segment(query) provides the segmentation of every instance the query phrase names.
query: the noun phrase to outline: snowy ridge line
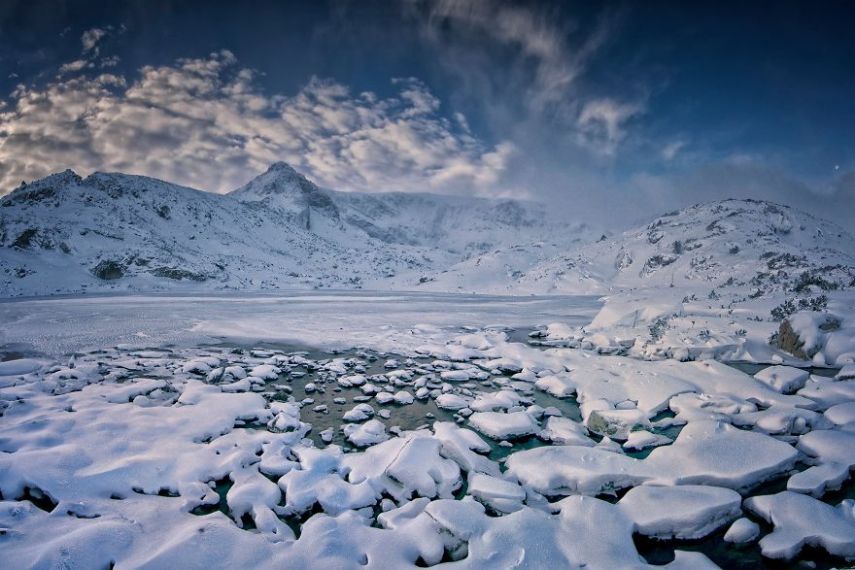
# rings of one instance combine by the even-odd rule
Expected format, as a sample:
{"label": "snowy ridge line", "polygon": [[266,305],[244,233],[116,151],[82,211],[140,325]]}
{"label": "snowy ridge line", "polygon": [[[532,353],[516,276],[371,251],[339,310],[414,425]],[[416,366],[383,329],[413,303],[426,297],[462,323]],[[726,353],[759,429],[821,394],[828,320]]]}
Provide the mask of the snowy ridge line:
{"label": "snowy ridge line", "polygon": [[227,195],[215,195],[149,178],[116,173],[95,173],[83,179],[70,170],[21,186],[0,199],[0,295],[44,295],[92,291],[229,290],[269,290],[283,288],[362,288],[366,283],[385,280],[400,273],[424,274],[448,266],[475,253],[519,241],[540,242],[551,236],[562,247],[587,238],[594,231],[581,224],[570,224],[538,204],[517,201],[407,193],[363,194],[323,190],[284,163],[277,163],[251,182]]}
{"label": "snowy ridge line", "polygon": [[350,193],[321,189],[285,163],[277,163],[246,185],[226,195],[216,195],[144,177],[113,173],[95,173],[85,179],[68,170],[22,186],[0,199],[0,292],[2,296],[43,295],[91,291],[221,290],[259,291],[286,288],[358,288],[504,294],[598,294],[665,288],[699,298],[731,294],[760,299],[786,291],[850,289],[855,278],[855,241],[847,232],[831,223],[783,205],[753,200],[724,200],[665,214],[646,225],[610,237],[537,203],[412,193]]}

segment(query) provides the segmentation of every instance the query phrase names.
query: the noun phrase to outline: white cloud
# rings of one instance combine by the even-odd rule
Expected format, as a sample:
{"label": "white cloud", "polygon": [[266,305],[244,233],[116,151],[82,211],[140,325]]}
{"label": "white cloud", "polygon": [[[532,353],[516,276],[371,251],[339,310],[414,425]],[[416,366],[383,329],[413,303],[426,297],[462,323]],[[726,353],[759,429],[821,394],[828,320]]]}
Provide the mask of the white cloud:
{"label": "white cloud", "polygon": [[93,65],[88,60],[84,59],[79,59],[63,64],[59,69],[59,75],[77,72]]}
{"label": "white cloud", "polygon": [[686,142],[682,140],[677,140],[669,143],[664,146],[661,151],[661,155],[666,161],[670,161],[674,159],[686,146]]}
{"label": "white cloud", "polygon": [[115,67],[120,61],[120,57],[113,55],[115,56],[104,57],[100,62],[100,67],[104,68],[111,67]]}
{"label": "white cloud", "polygon": [[81,41],[84,53],[93,52],[97,55],[98,51],[98,44],[102,38],[106,36],[110,28],[106,29],[100,28],[91,28],[83,33],[81,37]]}
{"label": "white cloud", "polygon": [[424,84],[413,78],[395,80],[397,95],[382,98],[373,93],[352,94],[346,86],[330,80],[313,79],[295,95],[265,94],[254,84],[254,71],[241,67],[235,56],[226,50],[201,59],[185,59],[168,66],[144,66],[135,80],[108,73],[57,78],[45,87],[19,86],[0,115],[0,188],[8,192],[22,180],[36,178],[67,167],[86,173],[96,170],[115,170],[149,175],[220,193],[235,188],[276,160],[286,160],[322,184],[339,189],[367,190],[438,191],[489,194],[498,183],[514,148],[507,142],[492,147],[474,137],[465,126],[465,116],[450,120],[441,113],[441,103]]}
{"label": "white cloud", "polygon": [[549,7],[532,3],[511,3],[498,0],[411,0],[409,13],[420,19],[424,36],[436,50],[440,63],[460,80],[462,89],[488,116],[489,122],[497,132],[514,132],[514,138],[533,138],[547,130],[561,133],[550,147],[561,146],[564,153],[608,157],[616,153],[627,134],[625,122],[644,111],[646,95],[641,88],[628,79],[621,81],[621,98],[605,96],[601,90],[594,94],[585,76],[595,64],[597,56],[619,29],[621,13],[605,8],[596,17],[582,22],[569,20]]}
{"label": "white cloud", "polygon": [[641,107],[632,103],[623,103],[608,99],[600,99],[586,102],[577,118],[577,124],[584,140],[600,149],[606,154],[612,154],[620,141],[624,138],[625,134],[623,127],[624,123],[641,112]]}

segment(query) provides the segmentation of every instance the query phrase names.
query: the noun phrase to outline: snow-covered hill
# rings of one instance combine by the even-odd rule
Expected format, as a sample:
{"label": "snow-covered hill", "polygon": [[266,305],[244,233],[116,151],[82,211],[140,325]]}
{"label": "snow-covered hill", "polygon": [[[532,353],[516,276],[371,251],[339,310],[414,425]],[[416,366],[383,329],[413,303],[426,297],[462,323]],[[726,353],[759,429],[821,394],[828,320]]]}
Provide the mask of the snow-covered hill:
{"label": "snow-covered hill", "polygon": [[663,215],[646,225],[609,238],[558,252],[547,244],[535,244],[501,248],[476,256],[432,277],[420,287],[433,290],[475,290],[496,293],[567,293],[600,292],[651,287],[706,290],[737,289],[756,296],[775,291],[804,289],[811,286],[828,289],[851,286],[855,273],[855,239],[843,229],[827,221],[783,205],[754,200],[725,200],[695,206]]}
{"label": "snow-covered hill", "polygon": [[518,243],[536,242],[549,234],[557,235],[565,248],[591,230],[570,224],[533,203],[415,194],[352,194],[321,189],[286,164],[277,162],[265,173],[228,195],[216,195],[144,177],[113,173],[96,173],[84,179],[69,170],[22,186],[0,200],[0,296],[57,294],[85,291],[145,291],[180,288],[259,290],[286,287],[361,287],[365,282],[382,283],[401,273],[418,277],[436,272],[481,252]]}
{"label": "snow-covered hill", "polygon": [[812,286],[827,289],[850,286],[855,276],[855,241],[846,231],[828,222],[779,204],[747,200],[728,200],[699,205],[662,216],[647,225],[607,238],[586,225],[575,223],[537,203],[412,193],[345,193],[320,188],[285,163],[276,163],[251,182],[227,195],[216,195],[140,176],[96,173],[84,179],[69,170],[22,186],[0,200],[0,292],[2,296],[37,295],[86,291],[143,291],[184,288],[259,290],[288,287],[333,287],[522,294],[545,293],[602,293],[652,287],[711,292],[728,289],[755,296]]}

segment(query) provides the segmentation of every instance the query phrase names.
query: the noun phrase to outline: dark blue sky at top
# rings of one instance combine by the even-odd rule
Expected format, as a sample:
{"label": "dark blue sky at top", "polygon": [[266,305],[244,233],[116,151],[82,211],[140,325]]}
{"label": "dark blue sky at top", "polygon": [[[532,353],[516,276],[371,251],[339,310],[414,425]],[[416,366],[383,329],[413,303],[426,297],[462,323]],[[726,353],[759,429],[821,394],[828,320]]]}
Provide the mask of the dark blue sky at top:
{"label": "dark blue sky at top", "polygon": [[[841,175],[855,169],[855,3],[842,1],[806,2],[650,2],[510,2],[505,4],[533,10],[568,34],[567,51],[572,53],[581,37],[605,16],[613,19],[612,33],[592,57],[572,88],[590,97],[624,97],[643,102],[644,109],[627,120],[618,150],[595,164],[608,174],[611,184],[642,172],[652,175],[675,172],[684,177],[736,156],[749,156],[782,177],[822,192],[838,183]],[[264,72],[258,82],[267,93],[295,94],[312,76],[332,78],[356,91],[371,90],[382,96],[395,90],[389,79],[411,75],[422,80],[441,101],[443,112],[463,111],[479,137],[492,142],[508,139],[527,148],[514,117],[524,112],[514,93],[500,93],[514,46],[493,41],[483,30],[447,39],[469,54],[494,79],[495,100],[488,100],[447,63],[455,54],[445,49],[442,23],[431,41],[420,30],[430,3],[396,2],[171,1],[101,2],[26,0],[0,0],[0,101],[20,83],[37,85],[52,80],[59,66],[79,56],[81,33],[93,27],[124,27],[123,32],[105,37],[101,51],[121,58],[116,70],[131,77],[143,65],[167,65],[179,58],[199,57],[224,48],[234,53],[242,65]],[[554,167],[563,161],[559,145],[553,156],[542,148],[530,151]],[[682,146],[676,160],[663,160],[660,148],[678,140]],[[548,118],[538,125],[565,126]]]}

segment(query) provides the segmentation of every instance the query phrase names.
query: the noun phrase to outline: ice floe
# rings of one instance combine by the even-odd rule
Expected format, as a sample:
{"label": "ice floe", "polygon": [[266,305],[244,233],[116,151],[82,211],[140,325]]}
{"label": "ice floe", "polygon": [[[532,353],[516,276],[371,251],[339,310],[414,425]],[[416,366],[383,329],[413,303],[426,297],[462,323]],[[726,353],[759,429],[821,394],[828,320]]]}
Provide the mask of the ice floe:
{"label": "ice floe", "polygon": [[617,504],[635,524],[637,532],[646,536],[662,539],[697,539],[702,538],[738,517],[741,512],[742,497],[732,490],[713,486],[689,485],[665,486],[643,485],[630,489]]}
{"label": "ice floe", "polygon": [[818,546],[835,555],[848,558],[855,558],[855,501],[848,500],[835,507],[803,494],[785,491],[774,495],[768,495],[751,497],[745,501],[746,508],[760,516],[775,527],[774,531],[761,539],[759,544],[765,557],[781,559],[792,559],[806,546]]}

